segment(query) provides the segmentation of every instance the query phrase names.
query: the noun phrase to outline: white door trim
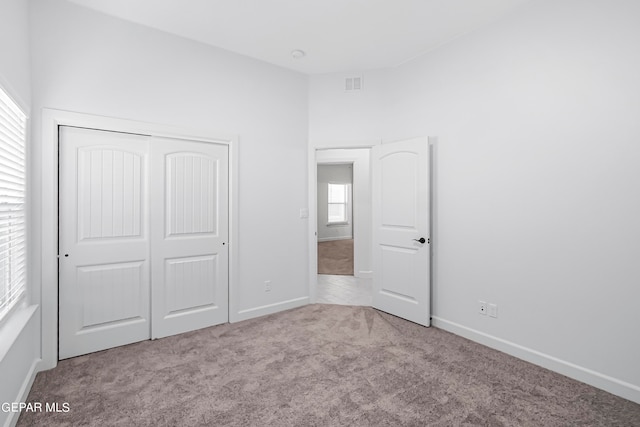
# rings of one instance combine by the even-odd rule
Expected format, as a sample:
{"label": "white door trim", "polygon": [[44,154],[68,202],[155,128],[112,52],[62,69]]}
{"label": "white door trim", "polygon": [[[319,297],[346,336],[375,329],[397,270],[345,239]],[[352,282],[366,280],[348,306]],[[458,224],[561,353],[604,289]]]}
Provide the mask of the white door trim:
{"label": "white door trim", "polygon": [[42,340],[41,344],[42,358],[41,369],[51,369],[57,365],[58,357],[58,126],[73,126],[154,136],[193,140],[227,145],[229,149],[229,322],[236,322],[238,303],[236,294],[238,275],[238,146],[238,136],[234,135],[196,131],[172,126],[51,109],[42,109],[42,211],[41,230],[42,234],[41,249],[41,299]]}

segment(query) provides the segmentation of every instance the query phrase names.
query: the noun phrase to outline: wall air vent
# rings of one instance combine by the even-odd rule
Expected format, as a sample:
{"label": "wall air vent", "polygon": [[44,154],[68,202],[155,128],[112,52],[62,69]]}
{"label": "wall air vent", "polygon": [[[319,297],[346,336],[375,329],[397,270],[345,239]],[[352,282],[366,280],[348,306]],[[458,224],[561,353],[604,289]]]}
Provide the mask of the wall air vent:
{"label": "wall air vent", "polygon": [[357,76],[355,77],[347,77],[345,80],[345,92],[357,92],[362,91],[363,85],[363,80],[361,76]]}

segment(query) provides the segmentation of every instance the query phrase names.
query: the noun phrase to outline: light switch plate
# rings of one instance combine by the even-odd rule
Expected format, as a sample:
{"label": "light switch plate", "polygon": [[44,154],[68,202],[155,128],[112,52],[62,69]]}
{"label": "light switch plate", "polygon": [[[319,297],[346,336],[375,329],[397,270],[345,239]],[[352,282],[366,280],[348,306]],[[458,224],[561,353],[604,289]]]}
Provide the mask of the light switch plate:
{"label": "light switch plate", "polygon": [[488,308],[489,316],[495,318],[499,317],[498,316],[498,309],[497,304],[490,303],[489,305],[488,303]]}

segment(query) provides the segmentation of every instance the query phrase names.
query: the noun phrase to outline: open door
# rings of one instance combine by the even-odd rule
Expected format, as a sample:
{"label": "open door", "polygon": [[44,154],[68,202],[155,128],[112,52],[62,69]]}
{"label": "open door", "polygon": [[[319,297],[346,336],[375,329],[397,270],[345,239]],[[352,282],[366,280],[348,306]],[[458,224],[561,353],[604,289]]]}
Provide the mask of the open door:
{"label": "open door", "polygon": [[372,161],[373,185],[373,264],[374,268],[373,281],[373,306],[378,309],[425,326],[430,326],[430,249],[429,164],[430,166],[428,141],[425,137],[384,144],[374,147]]}

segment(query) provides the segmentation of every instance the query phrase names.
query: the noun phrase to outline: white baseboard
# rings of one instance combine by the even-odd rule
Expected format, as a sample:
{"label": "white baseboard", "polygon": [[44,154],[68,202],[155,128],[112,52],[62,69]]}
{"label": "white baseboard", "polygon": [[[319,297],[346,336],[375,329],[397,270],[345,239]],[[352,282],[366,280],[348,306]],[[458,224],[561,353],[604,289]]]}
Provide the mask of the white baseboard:
{"label": "white baseboard", "polygon": [[240,310],[230,321],[232,323],[250,319],[282,311],[307,305],[310,303],[309,296],[303,297],[285,301],[244,310]]}
{"label": "white baseboard", "polygon": [[359,271],[357,276],[358,278],[362,278],[371,279],[373,276],[373,271],[366,271],[360,270],[362,271]]}
{"label": "white baseboard", "polygon": [[331,237],[317,238],[317,241],[320,242],[334,241],[343,240],[350,240],[354,238],[351,236],[340,236],[338,237]]}
{"label": "white baseboard", "polygon": [[640,387],[635,385],[577,365],[540,352],[482,332],[478,331],[456,323],[434,316],[431,324],[436,327],[474,341],[518,358],[593,386],[629,400],[640,404]]}
{"label": "white baseboard", "polygon": [[[26,402],[30,391],[36,376],[39,371],[39,366],[42,360],[37,358],[32,364],[30,369],[21,387],[16,400],[13,402]],[[14,427],[17,423],[18,419],[20,415],[20,412],[9,412],[8,418],[7,418],[5,423],[5,427]]]}

